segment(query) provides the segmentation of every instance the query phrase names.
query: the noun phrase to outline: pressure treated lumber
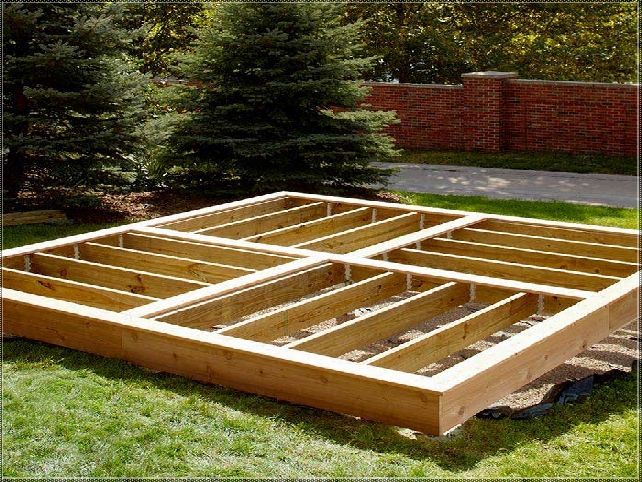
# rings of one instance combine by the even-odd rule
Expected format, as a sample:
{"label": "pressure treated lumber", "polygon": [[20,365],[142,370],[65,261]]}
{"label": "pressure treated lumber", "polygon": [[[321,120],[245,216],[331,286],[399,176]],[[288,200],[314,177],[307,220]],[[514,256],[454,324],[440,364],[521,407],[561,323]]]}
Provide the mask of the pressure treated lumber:
{"label": "pressure treated lumber", "polygon": [[404,276],[393,273],[385,273],[343,287],[277,310],[274,312],[256,316],[238,324],[223,329],[218,332],[226,335],[261,341],[270,341],[283,336],[289,336],[303,329],[329,319],[349,312],[357,308],[373,304],[405,291],[406,287],[406,281]]}
{"label": "pressure treated lumber", "polygon": [[506,246],[476,243],[451,239],[439,238],[422,241],[422,250],[462,256],[470,256],[551,268],[620,277],[625,277],[637,271],[638,267],[636,263],[630,263],[619,261],[568,254],[562,254],[522,248],[514,248]]}
{"label": "pressure treated lumber", "polygon": [[124,268],[108,266],[92,262],[67,258],[59,256],[41,253],[31,254],[31,272],[61,278],[138,294],[143,294],[158,298],[173,296],[183,292],[203,287],[209,284]]}
{"label": "pressure treated lumber", "polygon": [[[440,434],[572,356],[637,316],[638,278],[636,231],[630,230],[296,193],[282,192],[4,251],[4,332],[123,359],[156,369],[309,405]],[[469,300],[493,306],[449,323],[361,364],[313,352],[314,343],[336,354],[403,332],[434,312],[442,313]],[[433,376],[426,377],[406,372],[450,354],[534,312],[551,317]],[[301,330],[367,305],[370,312],[282,347],[282,335],[304,336]],[[255,342],[228,333],[240,328],[257,331]],[[289,214],[315,212],[316,219],[288,218]],[[413,289],[420,292],[402,300],[391,297]],[[213,230],[244,239],[188,231]],[[416,259],[397,263],[399,253],[412,254]],[[158,297],[131,293],[142,289]]]}
{"label": "pressure treated lumber", "polygon": [[325,203],[317,202],[284,210],[240,220],[217,226],[196,231],[197,233],[227,237],[236,239],[254,235],[283,227],[316,219],[326,215],[327,209]]}
{"label": "pressure treated lumber", "polygon": [[639,318],[639,274],[634,274],[618,283],[603,290],[600,295],[583,301],[512,337],[505,341],[487,349],[436,375],[432,379],[443,388],[442,411],[440,418],[440,433],[462,422],[498,399],[529,383],[543,374],[608,336],[613,331]]}
{"label": "pressure treated lumber", "polygon": [[290,257],[229,247],[224,247],[207,244],[171,239],[143,234],[128,233],[123,235],[123,247],[193,259],[232,265],[256,270],[272,267],[294,259]]}
{"label": "pressure treated lumber", "polygon": [[3,290],[8,289],[18,290],[27,293],[44,296],[56,299],[76,302],[81,304],[116,311],[126,310],[137,307],[156,300],[156,298],[103,287],[95,286],[73,281],[6,268],[2,268]]}
{"label": "pressure treated lumber", "polygon": [[288,344],[286,347],[330,356],[338,356],[408,329],[419,323],[458,306],[468,301],[469,297],[469,287],[463,284],[451,283],[445,284],[352,320]]}
{"label": "pressure treated lumber", "polygon": [[151,317],[166,313],[185,306],[217,297],[249,285],[256,284],[283,276],[284,275],[317,265],[322,263],[316,259],[299,259],[292,262],[259,271],[213,285],[208,286],[172,297],[130,310],[125,313],[127,316],[140,317]]}
{"label": "pressure treated lumber", "polygon": [[79,252],[80,258],[89,261],[135,269],[182,278],[190,279],[206,283],[216,283],[257,271],[253,269],[174,256],[98,244],[89,242],[79,246]]}
{"label": "pressure treated lumber", "polygon": [[210,328],[214,325],[225,325],[253,313],[294,300],[328,287],[336,285],[345,281],[345,269],[343,265],[327,263],[322,265],[306,269],[251,286],[242,288],[236,291],[157,316],[157,320],[197,328]]}
{"label": "pressure treated lumber", "polygon": [[437,433],[439,394],[433,390],[430,380],[416,375],[399,374],[374,367],[359,367],[349,362],[275,347],[246,340],[237,339],[154,321],[110,316],[108,311],[86,308],[81,315],[75,309],[75,305],[45,298],[10,292],[5,295],[3,315],[8,333],[127,361],[156,370],[185,376],[202,382],[216,384],[336,412],[347,413],[390,424],[405,426],[428,433]]}
{"label": "pressure treated lumber", "polygon": [[338,253],[347,253],[361,248],[373,243],[384,241],[396,236],[408,233],[419,229],[419,222],[420,216],[416,213],[407,213],[401,215],[331,235],[312,241],[295,245],[297,247],[314,250],[330,251]]}
{"label": "pressure treated lumber", "polygon": [[441,269],[430,268],[423,266],[416,266],[353,256],[349,254],[341,254],[321,252],[291,247],[284,247],[260,243],[253,243],[239,240],[179,232],[152,227],[140,227],[137,231],[154,236],[164,236],[203,244],[223,246],[234,246],[239,249],[256,249],[281,255],[299,256],[322,261],[331,261],[350,265],[397,272],[436,280],[455,281],[487,286],[493,288],[503,288],[515,291],[531,292],[551,296],[557,296],[572,299],[582,299],[592,296],[593,292],[589,291],[537,283],[531,283]]}
{"label": "pressure treated lumber", "polygon": [[390,261],[429,266],[471,273],[487,273],[502,278],[506,278],[529,282],[540,283],[546,282],[553,285],[566,286],[577,289],[597,291],[620,280],[620,278],[587,273],[570,271],[491,260],[469,256],[462,256],[411,249],[402,249],[389,254]]}
{"label": "pressure treated lumber", "polygon": [[222,224],[229,223],[250,217],[269,213],[281,210],[291,206],[292,202],[285,197],[269,200],[262,202],[219,211],[172,222],[159,224],[165,228],[182,231],[194,231]]}
{"label": "pressure treated lumber", "polygon": [[446,357],[515,323],[537,312],[538,297],[532,294],[518,293],[508,298],[467,316],[451,322],[421,336],[367,359],[364,363],[375,366],[408,372],[412,372]]}
{"label": "pressure treated lumber", "polygon": [[278,244],[286,246],[293,244],[299,244],[342,231],[367,224],[372,221],[372,208],[365,207],[331,215],[326,217],[274,230],[253,236],[249,236],[242,239],[249,241],[273,244]]}
{"label": "pressure treated lumber", "polygon": [[402,236],[363,248],[352,253],[353,256],[370,257],[385,253],[397,248],[401,248],[406,246],[448,233],[456,229],[476,224],[483,220],[484,216],[474,214],[456,219],[413,233]]}
{"label": "pressure treated lumber", "polygon": [[562,240],[546,237],[515,234],[477,229],[466,229],[454,231],[451,235],[452,239],[477,243],[497,245],[503,245],[509,247],[532,249],[542,251],[612,260],[616,260],[635,263],[638,257],[638,252],[636,248],[575,241]]}
{"label": "pressure treated lumber", "polygon": [[64,212],[59,210],[36,210],[38,211],[19,212],[2,214],[2,226],[11,226],[28,224],[49,223],[61,223],[67,221],[67,218]]}
{"label": "pressure treated lumber", "polygon": [[516,234],[522,234],[536,236],[544,236],[559,239],[631,247],[638,247],[638,236],[629,234],[590,230],[580,229],[572,229],[565,227],[557,227],[545,226],[538,224],[531,224],[511,222],[493,219],[488,219],[476,226],[480,229],[485,229]]}

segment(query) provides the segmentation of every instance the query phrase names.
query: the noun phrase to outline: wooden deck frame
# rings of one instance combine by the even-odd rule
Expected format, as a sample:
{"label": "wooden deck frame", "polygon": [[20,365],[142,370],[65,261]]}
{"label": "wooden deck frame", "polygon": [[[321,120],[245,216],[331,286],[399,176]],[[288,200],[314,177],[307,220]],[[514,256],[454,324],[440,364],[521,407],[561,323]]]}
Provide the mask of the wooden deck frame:
{"label": "wooden deck frame", "polygon": [[[436,434],[444,433],[496,400],[521,387],[638,317],[639,276],[637,231],[299,193],[281,192],[213,207],[7,250],[3,254],[3,332],[116,358],[207,382]],[[408,329],[415,324],[468,301],[484,302],[487,306],[359,363],[337,358],[345,352]],[[535,313],[551,315],[543,321],[429,378],[413,372]],[[389,299],[394,300],[355,317],[277,347],[275,338],[293,334],[339,314]],[[407,291],[406,299],[390,298]]]}

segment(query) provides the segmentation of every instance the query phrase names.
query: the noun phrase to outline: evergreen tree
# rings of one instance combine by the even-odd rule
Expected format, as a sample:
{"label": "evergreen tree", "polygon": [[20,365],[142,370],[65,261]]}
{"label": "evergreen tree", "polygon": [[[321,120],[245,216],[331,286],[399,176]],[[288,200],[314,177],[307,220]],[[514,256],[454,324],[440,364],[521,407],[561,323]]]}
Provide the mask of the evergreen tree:
{"label": "evergreen tree", "polygon": [[59,185],[70,186],[95,184],[105,177],[106,168],[130,167],[137,144],[137,126],[143,111],[145,79],[122,54],[132,39],[132,34],[117,25],[123,14],[125,6],[111,3],[100,4],[6,3],[3,7],[4,123],[3,186],[9,197],[15,197],[28,180],[31,188]]}
{"label": "evergreen tree", "polygon": [[[369,111],[358,107],[368,90],[360,82],[362,72],[370,67],[371,59],[361,57],[360,24],[341,25],[341,7],[326,4],[261,3],[221,5],[210,23],[201,28],[193,53],[187,57],[184,69],[187,85],[183,87],[169,135],[160,142],[168,148],[159,156],[164,173],[185,173],[199,184],[226,181],[253,191],[325,185],[359,185],[383,181],[390,172],[370,167],[370,161],[385,160],[396,154],[392,138],[380,133],[381,129],[396,119],[394,113]],[[159,123],[160,131],[167,132],[168,116]]]}

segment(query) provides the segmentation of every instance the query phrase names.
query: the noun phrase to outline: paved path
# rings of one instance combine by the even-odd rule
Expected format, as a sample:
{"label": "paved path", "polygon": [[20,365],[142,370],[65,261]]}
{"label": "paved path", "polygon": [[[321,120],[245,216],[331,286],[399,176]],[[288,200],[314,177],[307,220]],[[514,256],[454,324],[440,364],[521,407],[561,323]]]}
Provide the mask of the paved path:
{"label": "paved path", "polygon": [[470,195],[479,195],[495,198],[513,198],[537,200],[553,200],[624,207],[638,207],[638,178],[635,176],[538,171],[439,165],[395,163],[375,163],[381,167],[393,167],[401,170],[390,178],[389,189],[423,193]]}

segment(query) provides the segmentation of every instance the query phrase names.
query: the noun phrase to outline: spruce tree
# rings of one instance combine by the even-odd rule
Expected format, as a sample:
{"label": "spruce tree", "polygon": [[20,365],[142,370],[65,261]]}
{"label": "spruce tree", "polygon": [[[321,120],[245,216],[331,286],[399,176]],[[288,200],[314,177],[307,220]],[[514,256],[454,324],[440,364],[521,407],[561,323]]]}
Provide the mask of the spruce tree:
{"label": "spruce tree", "polygon": [[[328,4],[298,3],[246,3],[220,5],[211,22],[201,28],[194,50],[185,61],[182,76],[187,82],[182,91],[168,136],[161,143],[167,148],[160,156],[163,173],[185,173],[201,185],[223,181],[254,191],[288,188],[319,188],[323,185],[359,185],[384,181],[390,172],[372,167],[370,161],[385,160],[397,154],[391,137],[381,133],[382,128],[396,120],[393,112],[377,112],[361,108],[360,104],[369,90],[361,82],[361,74],[370,67],[372,59],[361,56],[360,23],[341,24],[342,7]],[[168,117],[159,122],[162,132],[167,132]]]}
{"label": "spruce tree", "polygon": [[123,54],[133,35],[118,25],[127,6],[110,3],[99,4],[5,3],[3,7],[4,126],[3,187],[9,197],[15,197],[28,180],[30,188],[88,185],[100,182],[107,168],[129,168],[137,145],[137,126],[143,111],[145,79]]}

